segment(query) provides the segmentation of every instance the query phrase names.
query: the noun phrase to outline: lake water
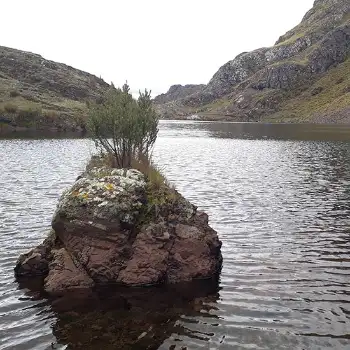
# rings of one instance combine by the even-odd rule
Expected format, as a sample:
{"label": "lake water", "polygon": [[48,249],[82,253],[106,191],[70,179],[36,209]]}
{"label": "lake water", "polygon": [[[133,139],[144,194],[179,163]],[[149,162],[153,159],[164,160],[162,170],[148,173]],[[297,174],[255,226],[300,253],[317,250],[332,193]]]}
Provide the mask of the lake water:
{"label": "lake water", "polygon": [[[48,232],[52,215],[61,192],[72,184],[95,149],[88,139],[70,138],[9,138],[0,140],[1,171],[0,220],[0,349],[88,349],[339,349],[350,349],[350,127],[340,126],[243,124],[183,122],[162,122],[154,154],[156,161],[180,192],[210,215],[210,223],[217,231],[222,241],[223,267],[218,285],[193,288],[187,298],[177,294],[173,297],[162,291],[139,291],[124,304],[109,297],[78,313],[65,310],[14,281],[13,269],[18,255],[40,243]],[[138,338],[138,343],[131,348],[129,340]]]}

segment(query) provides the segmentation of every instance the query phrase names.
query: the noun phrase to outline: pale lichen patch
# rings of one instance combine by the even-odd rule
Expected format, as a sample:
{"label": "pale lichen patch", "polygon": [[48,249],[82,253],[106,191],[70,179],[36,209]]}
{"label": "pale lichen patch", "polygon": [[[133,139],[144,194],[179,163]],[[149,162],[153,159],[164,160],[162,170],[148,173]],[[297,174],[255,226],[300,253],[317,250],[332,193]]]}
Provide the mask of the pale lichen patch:
{"label": "pale lichen patch", "polygon": [[142,205],[141,199],[144,195],[146,184],[144,176],[142,173],[136,170],[99,168],[93,168],[81,178],[76,181],[70,190],[64,192],[59,202],[57,210],[69,217],[78,217],[83,213],[88,213],[94,218],[106,220],[118,220],[132,224],[136,217]]}

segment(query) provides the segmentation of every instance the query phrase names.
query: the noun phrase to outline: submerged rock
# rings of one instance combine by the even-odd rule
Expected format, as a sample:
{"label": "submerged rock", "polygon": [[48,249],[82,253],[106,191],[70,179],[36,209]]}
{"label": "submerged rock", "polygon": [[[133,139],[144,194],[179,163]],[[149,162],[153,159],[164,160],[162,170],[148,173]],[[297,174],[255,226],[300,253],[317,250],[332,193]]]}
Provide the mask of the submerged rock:
{"label": "submerged rock", "polygon": [[133,169],[117,169],[102,167],[90,169],[80,176],[71,188],[62,194],[52,221],[53,234],[42,244],[20,257],[15,268],[16,277],[44,276],[44,290],[52,295],[59,295],[69,291],[90,289],[95,286],[110,283],[131,286],[140,286],[177,283],[216,277],[221,267],[222,258],[220,250],[221,244],[216,233],[208,224],[208,216],[201,212],[176,191],[166,184],[155,185],[150,183],[141,172]]}
{"label": "submerged rock", "polygon": [[47,274],[49,270],[49,265],[51,250],[54,245],[55,237],[55,232],[51,231],[48,238],[45,239],[43,243],[38,246],[27,253],[20,255],[16,264],[15,271],[15,275],[18,277],[23,277],[42,276]]}

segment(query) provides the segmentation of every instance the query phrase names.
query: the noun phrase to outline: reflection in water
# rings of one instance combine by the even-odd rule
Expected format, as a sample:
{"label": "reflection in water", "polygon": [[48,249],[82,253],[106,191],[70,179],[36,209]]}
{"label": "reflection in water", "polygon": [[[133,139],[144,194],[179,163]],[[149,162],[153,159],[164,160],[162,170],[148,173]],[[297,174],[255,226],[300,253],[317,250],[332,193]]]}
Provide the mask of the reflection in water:
{"label": "reflection in water", "polygon": [[[188,331],[179,321],[185,313],[187,318],[208,317],[210,323],[216,318],[209,313],[216,309],[215,305],[218,298],[218,280],[207,280],[165,288],[156,287],[150,288],[106,288],[95,291],[89,295],[80,295],[76,292],[61,298],[41,303],[36,306],[50,305],[55,315],[55,321],[52,328],[57,341],[51,345],[55,348],[68,343],[69,349],[122,349],[158,349],[173,333],[186,335]],[[33,300],[40,299],[41,290],[37,287],[43,282],[39,280],[34,282],[22,281],[19,287],[27,290],[26,294]],[[193,337],[205,341],[210,339],[211,335],[204,332],[197,332]]]}
{"label": "reflection in water", "polygon": [[185,292],[145,291],[138,295],[131,295],[120,290],[111,296],[101,291],[90,300],[92,310],[76,303],[72,312],[70,303],[54,303],[41,299],[39,293],[29,294],[27,289],[19,289],[13,278],[13,268],[18,255],[39,243],[47,233],[57,200],[62,191],[74,181],[93,149],[89,140],[73,139],[1,140],[0,147],[2,192],[0,198],[0,350],[27,350],[56,349],[72,348],[91,349],[127,349],[135,340],[138,348],[187,349],[350,349],[350,161],[349,128],[336,126],[274,125],[224,123],[162,122],[154,154],[159,165],[181,193],[209,214],[211,224],[218,232],[223,244],[223,267],[219,285],[210,290],[195,287],[187,297],[179,297]]}
{"label": "reflection in water", "polygon": [[[170,121],[160,120],[161,135],[167,135],[168,131],[172,136],[174,132],[183,136],[198,137],[232,138],[245,139],[252,139],[299,140],[309,140],[350,141],[350,126],[344,125],[336,125],[327,124],[323,125],[315,124],[273,124],[221,122],[177,121]],[[29,140],[50,139],[76,139],[90,137],[86,131],[78,132],[53,132],[40,130],[32,131],[18,131],[0,135],[0,139],[25,139]]]}
{"label": "reflection in water", "polygon": [[209,137],[226,138],[252,139],[298,140],[317,140],[340,141],[350,141],[350,126],[342,125],[329,125],[307,124],[264,124],[256,123],[208,122],[198,122],[194,121],[188,122],[167,122],[163,121],[161,125],[163,125],[162,132],[165,135],[168,129],[172,134],[175,130],[184,135],[194,137],[194,136],[201,137],[205,136]]}
{"label": "reflection in water", "polygon": [[70,131],[62,132],[58,132],[43,130],[28,130],[26,131],[18,131],[0,134],[0,139],[5,140],[19,140],[17,139],[26,140],[30,140],[51,139],[79,139],[87,137],[88,135],[86,131],[76,132]]}

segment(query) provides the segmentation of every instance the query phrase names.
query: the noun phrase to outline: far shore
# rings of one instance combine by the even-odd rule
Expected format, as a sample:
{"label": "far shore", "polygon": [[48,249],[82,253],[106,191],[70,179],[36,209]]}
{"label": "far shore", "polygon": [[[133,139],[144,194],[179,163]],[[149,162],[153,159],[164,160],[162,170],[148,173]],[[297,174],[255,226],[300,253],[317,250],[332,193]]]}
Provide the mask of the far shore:
{"label": "far shore", "polygon": [[[229,138],[259,140],[294,140],[317,141],[337,141],[350,142],[350,124],[302,123],[280,122],[282,123],[270,122],[262,122],[222,120],[203,120],[169,119],[162,119],[160,122],[160,132],[166,134],[172,128],[178,136],[193,134],[194,135],[209,134],[214,138]],[[17,139],[86,139],[90,138],[89,132],[82,130],[76,130],[20,128],[3,132],[0,131],[0,139],[4,140]]]}
{"label": "far shore", "polygon": [[[285,120],[279,121],[264,119],[266,120],[232,120],[232,117],[219,115],[214,118],[208,118],[208,116],[195,116],[166,119],[160,119],[160,123],[207,123],[230,124],[252,124],[275,125],[315,125],[331,127],[350,127],[350,116],[348,121],[333,123],[329,122],[303,121]],[[7,125],[3,127],[0,123],[0,137],[12,135],[45,135],[43,134],[52,135],[74,135],[80,137],[88,137],[88,132],[82,128],[78,129],[47,128],[32,128]]]}

